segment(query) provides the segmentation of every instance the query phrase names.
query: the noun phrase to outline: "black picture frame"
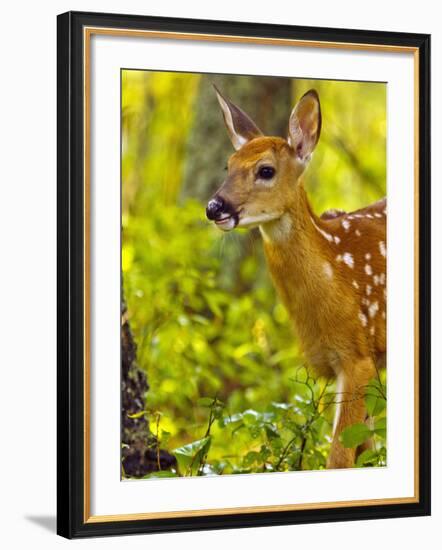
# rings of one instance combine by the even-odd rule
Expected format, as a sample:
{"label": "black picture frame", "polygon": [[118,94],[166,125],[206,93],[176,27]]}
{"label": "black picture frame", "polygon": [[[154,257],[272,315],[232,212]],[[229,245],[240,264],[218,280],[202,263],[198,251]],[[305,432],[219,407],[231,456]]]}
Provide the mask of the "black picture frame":
{"label": "black picture frame", "polygon": [[[57,533],[68,538],[242,527],[250,527],[430,515],[430,126],[430,35],[418,34],[278,25],[93,13],[69,12],[58,16],[57,27],[57,120],[58,237],[57,338],[57,458]],[[88,522],[85,516],[84,425],[85,386],[84,381],[85,263],[84,206],[84,47],[83,34],[85,27],[105,27],[174,32],[335,42],[345,44],[377,44],[414,48],[419,61],[418,82],[419,86],[418,125],[419,157],[419,256],[418,260],[419,280],[419,416],[419,439],[418,500],[412,503],[353,506],[326,509],[250,513],[98,522]]]}

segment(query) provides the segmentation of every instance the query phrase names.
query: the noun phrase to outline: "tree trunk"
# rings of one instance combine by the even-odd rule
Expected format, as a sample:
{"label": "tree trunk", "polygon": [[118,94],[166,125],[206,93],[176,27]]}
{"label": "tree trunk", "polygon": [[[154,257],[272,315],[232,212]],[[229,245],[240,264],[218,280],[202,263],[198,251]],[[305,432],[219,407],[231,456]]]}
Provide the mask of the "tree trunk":
{"label": "tree trunk", "polygon": [[129,477],[142,477],[152,472],[163,470],[169,470],[177,464],[175,458],[166,451],[159,449],[157,439],[150,431],[146,413],[138,415],[146,410],[145,395],[149,387],[145,373],[136,365],[136,345],[128,322],[126,305],[124,299],[121,301],[122,315],[121,343],[122,363],[122,399],[121,403],[122,409],[121,433],[122,449],[122,463],[123,475]]}

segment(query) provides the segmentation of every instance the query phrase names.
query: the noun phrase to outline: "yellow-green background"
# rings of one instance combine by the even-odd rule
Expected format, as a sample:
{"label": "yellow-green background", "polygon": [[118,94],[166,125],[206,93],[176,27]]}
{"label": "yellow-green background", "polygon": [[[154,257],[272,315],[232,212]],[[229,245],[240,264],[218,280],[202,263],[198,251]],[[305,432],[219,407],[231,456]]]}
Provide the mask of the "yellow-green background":
{"label": "yellow-green background", "polygon": [[[216,397],[224,403],[223,414],[233,415],[247,410],[264,412],[274,403],[293,404],[302,392],[295,379],[304,362],[285,310],[278,300],[267,273],[258,232],[239,230],[225,236],[205,219],[205,203],[224,178],[226,160],[232,151],[212,86],[214,82],[224,94],[248,112],[266,134],[285,136],[289,114],[296,100],[310,88],[315,88],[320,96],[323,122],[321,138],[305,176],[307,193],[317,214],[328,208],[357,209],[385,195],[386,167],[386,84],[237,76],[187,74],[130,70],[122,72],[122,212],[123,239],[122,262],[124,290],[130,323],[138,346],[137,362],[147,373],[150,386],[146,405],[153,433],[158,433],[163,446],[170,450],[205,437],[209,412],[201,397]],[[211,429],[211,443],[207,464],[225,464],[220,471],[229,473],[239,469],[245,455],[260,448],[265,437],[214,423]],[[316,452],[326,455],[329,444],[331,412],[329,408],[324,415],[326,421],[315,439]],[[314,383],[315,391],[321,391],[324,382]],[[317,463],[312,458],[311,467],[322,466],[320,456]]]}

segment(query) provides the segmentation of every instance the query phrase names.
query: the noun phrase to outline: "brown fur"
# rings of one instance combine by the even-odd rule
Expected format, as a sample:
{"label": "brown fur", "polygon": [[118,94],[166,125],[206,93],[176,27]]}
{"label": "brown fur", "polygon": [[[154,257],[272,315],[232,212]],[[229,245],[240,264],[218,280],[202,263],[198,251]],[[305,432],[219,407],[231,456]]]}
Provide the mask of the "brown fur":
{"label": "brown fur", "polygon": [[[385,260],[378,247],[379,241],[386,242],[385,215],[380,219],[353,219],[347,234],[340,224],[341,219],[322,221],[313,216],[316,225],[330,234],[338,236],[341,240],[339,244],[330,243],[320,234],[309,220],[311,212],[304,190],[299,186],[299,202],[290,208],[289,213],[293,223],[293,228],[286,241],[280,242],[264,241],[267,262],[274,282],[294,324],[306,357],[317,375],[329,378],[341,374],[345,377],[341,396],[337,396],[337,400],[343,401],[328,464],[329,468],[348,467],[354,463],[354,450],[343,448],[339,441],[339,435],[344,427],[365,420],[366,414],[363,398],[365,387],[376,374],[375,365],[383,360],[386,349],[386,320],[381,314],[386,311],[384,294],[385,284],[373,285],[373,277],[366,274],[364,266],[371,265],[374,275],[386,274]],[[336,256],[345,252],[351,252],[354,258],[354,269],[342,262],[336,262]],[[361,303],[362,298],[379,304],[379,309],[372,320],[367,306]],[[321,267],[324,261],[328,261],[334,271],[332,281],[325,277]],[[367,317],[367,327],[363,326],[358,316],[361,311]],[[367,284],[371,286],[371,296],[366,295]],[[370,261],[365,260],[365,253],[372,253]],[[359,289],[354,288],[352,281],[358,282]],[[356,228],[361,232],[360,238],[355,235]],[[373,325],[374,335],[369,332]]]}

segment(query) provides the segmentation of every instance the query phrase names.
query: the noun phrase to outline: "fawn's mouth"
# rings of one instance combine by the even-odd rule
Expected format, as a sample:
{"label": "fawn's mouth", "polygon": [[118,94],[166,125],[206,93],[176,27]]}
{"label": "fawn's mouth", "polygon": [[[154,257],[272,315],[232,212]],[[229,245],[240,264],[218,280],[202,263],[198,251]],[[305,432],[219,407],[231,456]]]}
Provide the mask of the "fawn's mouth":
{"label": "fawn's mouth", "polygon": [[224,231],[229,231],[233,229],[237,226],[239,219],[238,214],[234,213],[235,214],[224,214],[220,217],[219,218],[214,220],[218,228]]}

